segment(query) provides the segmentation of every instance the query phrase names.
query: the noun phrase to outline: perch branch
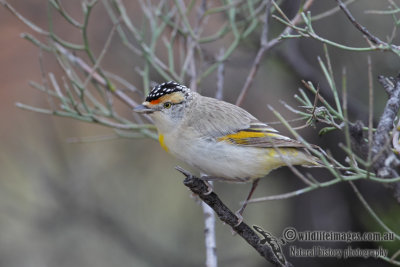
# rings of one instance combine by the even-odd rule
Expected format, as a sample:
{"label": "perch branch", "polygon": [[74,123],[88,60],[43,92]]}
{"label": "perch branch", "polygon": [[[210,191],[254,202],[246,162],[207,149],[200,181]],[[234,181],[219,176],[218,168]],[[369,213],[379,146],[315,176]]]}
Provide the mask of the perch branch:
{"label": "perch branch", "polygon": [[234,231],[240,236],[250,245],[263,257],[268,261],[276,266],[293,266],[288,262],[282,264],[274,254],[272,249],[268,245],[264,245],[260,243],[261,239],[246,223],[242,222],[238,225],[237,225],[239,221],[237,217],[221,200],[214,192],[208,193],[209,189],[203,180],[199,179],[180,167],[175,168],[182,173],[186,177],[183,183],[194,193],[198,195],[200,199],[213,209],[221,221],[231,226]]}

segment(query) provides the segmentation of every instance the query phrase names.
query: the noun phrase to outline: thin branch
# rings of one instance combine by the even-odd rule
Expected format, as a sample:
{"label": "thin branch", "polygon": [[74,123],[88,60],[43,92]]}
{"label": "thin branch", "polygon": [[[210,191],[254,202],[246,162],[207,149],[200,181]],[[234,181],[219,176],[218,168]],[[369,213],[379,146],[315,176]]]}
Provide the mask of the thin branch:
{"label": "thin branch", "polygon": [[100,142],[118,139],[121,137],[117,134],[110,134],[108,135],[98,135],[94,136],[78,137],[70,137],[65,140],[67,143],[74,144],[83,143]]}
{"label": "thin branch", "polygon": [[[215,98],[220,100],[223,99],[224,84],[225,70],[225,65],[223,61],[220,62],[222,63],[218,66],[217,73],[217,88],[215,96]],[[222,58],[224,54],[224,49],[222,48],[219,53],[218,58]]]}
{"label": "thin branch", "polygon": [[400,257],[400,249],[395,253],[394,253],[392,257],[389,259],[393,260],[397,258],[399,255]]}
{"label": "thin branch", "polygon": [[[215,221],[215,214],[212,208],[202,201],[201,204],[203,210],[205,227],[204,230],[205,239],[206,255],[206,267],[216,267],[218,266],[217,261],[216,244]],[[212,185],[212,182],[209,182],[210,185]]]}
{"label": "thin branch", "polygon": [[[268,5],[267,3],[265,18],[260,43],[261,41],[261,46],[258,51],[244,85],[236,101],[236,105],[240,106],[243,101],[246,94],[253,82],[257,72],[259,68],[260,63],[265,53],[274,47],[278,44],[283,40],[283,36],[287,36],[291,33],[293,29],[288,25],[284,30],[279,36],[275,38],[270,41],[267,41],[268,29],[268,24],[270,8],[271,3],[276,7],[274,8],[279,8],[273,0],[268,0]],[[299,23],[301,19],[301,13],[299,12],[290,22],[291,25],[295,25]],[[309,9],[314,1],[315,0],[308,0],[303,6],[303,12]]]}
{"label": "thin branch", "polygon": [[47,98],[49,105],[52,110],[56,110],[56,106],[51,96],[51,92],[46,73],[43,60],[43,50],[41,49],[39,49],[39,63],[40,71],[42,78],[42,82],[43,86],[46,90]]}
{"label": "thin branch", "polygon": [[[319,14],[312,17],[312,21],[314,21],[314,22],[318,20],[326,18],[334,14],[339,11],[340,11],[340,7],[337,6],[324,12]],[[343,4],[348,5],[353,3],[357,0],[349,0]]]}
{"label": "thin branch", "polygon": [[2,5],[7,9],[15,16],[20,20],[26,25],[36,32],[43,35],[48,36],[50,35],[50,33],[44,30],[33,23],[29,20],[24,17],[11,6],[7,1],[3,0],[1,0],[0,3]]}
{"label": "thin branch", "polygon": [[286,193],[275,195],[263,197],[255,198],[249,200],[248,203],[254,203],[268,201],[274,200],[278,200],[287,199],[293,197],[298,196],[305,193],[309,192],[319,187],[313,186],[315,187],[313,187],[311,186],[309,186],[298,190]]}
{"label": "thin branch", "polygon": [[385,42],[384,42],[377,37],[370,33],[367,28],[358,23],[349,10],[346,6],[341,0],[336,0],[343,11],[347,17],[355,27],[367,37],[370,41],[376,45],[381,46],[389,46],[393,49],[398,51],[400,48],[399,46],[397,46],[390,44],[390,45]]}
{"label": "thin branch", "polygon": [[93,66],[91,71],[84,82],[83,87],[86,88],[89,82],[92,78],[93,74],[97,71],[100,66],[100,64],[105,55],[108,50],[112,40],[114,34],[119,24],[119,19],[118,22],[114,24],[110,32],[102,49],[100,53],[98,58],[96,60],[94,65]]}
{"label": "thin branch", "polygon": [[269,27],[269,16],[271,5],[271,0],[268,0],[268,1],[265,13],[265,18],[263,26],[263,28],[260,40],[261,46],[257,53],[252,66],[248,75],[245,83],[237,99],[236,104],[239,107],[242,103],[246,94],[253,82],[256,74],[258,70],[259,66],[264,54],[267,50],[268,46],[268,40],[267,42]]}
{"label": "thin branch", "polygon": [[371,152],[373,136],[372,130],[373,128],[373,99],[374,101],[373,92],[373,86],[372,67],[371,58],[372,57],[368,56],[368,73],[369,93],[369,109],[368,128],[368,142],[369,146],[367,159],[369,163],[370,160],[371,162]]}
{"label": "thin branch", "polygon": [[[68,59],[71,63],[75,64],[81,68],[81,69],[87,73],[92,73],[92,79],[103,86],[107,87],[107,84],[104,78],[100,76],[97,72],[93,72],[93,69],[86,63],[80,58],[74,55],[66,49],[60,45],[56,44],[55,45],[56,49]],[[115,89],[113,92],[118,98],[132,108],[138,105],[137,104],[137,103],[131,98],[123,92],[121,90]]]}
{"label": "thin branch", "polygon": [[349,181],[350,184],[357,197],[358,197],[361,202],[366,209],[371,215],[379,224],[384,230],[388,232],[392,232],[397,240],[400,240],[400,236],[388,227],[379,217],[372,209],[360,192],[353,182]]}
{"label": "thin branch", "polygon": [[67,21],[72,25],[75,27],[79,28],[77,29],[82,29],[83,27],[83,25],[81,24],[72,17],[70,16],[69,15],[63,7],[59,0],[50,0],[50,2],[53,6],[65,19]]}

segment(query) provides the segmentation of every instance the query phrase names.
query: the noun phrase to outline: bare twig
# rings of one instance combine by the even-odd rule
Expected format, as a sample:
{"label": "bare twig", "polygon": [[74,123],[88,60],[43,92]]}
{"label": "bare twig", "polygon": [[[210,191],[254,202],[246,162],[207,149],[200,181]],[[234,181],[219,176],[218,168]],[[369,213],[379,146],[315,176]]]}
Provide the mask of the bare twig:
{"label": "bare twig", "polygon": [[[205,236],[206,258],[206,267],[217,267],[217,258],[216,247],[215,224],[215,215],[213,209],[204,202],[202,200],[201,205],[203,210],[205,225],[204,232]],[[210,185],[212,185],[212,182],[210,181]]]}
{"label": "bare twig", "polygon": [[[240,106],[242,103],[247,92],[251,86],[253,82],[259,67],[261,61],[265,53],[274,47],[283,40],[282,37],[287,35],[292,32],[293,29],[288,25],[284,30],[279,36],[275,38],[268,42],[268,25],[269,15],[271,4],[274,0],[268,0],[268,3],[266,9],[265,17],[262,34],[260,39],[261,45],[260,49],[258,51],[244,85],[236,101],[236,105]],[[299,12],[291,21],[291,25],[295,25],[299,23],[301,19],[301,13]],[[303,12],[309,9],[314,1],[315,0],[308,0],[303,6]]]}
{"label": "bare twig", "polygon": [[[217,75],[217,88],[215,96],[215,98],[220,100],[223,99],[224,84],[225,66],[224,62],[222,61],[220,65],[218,66]],[[221,49],[219,54],[218,57],[218,58],[222,58],[224,54],[224,49]]]}
{"label": "bare twig", "polygon": [[[337,6],[324,12],[319,14],[312,17],[312,21],[315,21],[326,18],[334,14],[339,11],[340,11],[340,7]],[[349,0],[343,4],[348,5],[356,1],[357,0]]]}
{"label": "bare twig", "polygon": [[380,46],[389,46],[393,49],[398,51],[400,48],[399,46],[397,46],[384,42],[377,37],[370,33],[367,28],[363,26],[359,23],[356,20],[346,6],[341,0],[336,0],[343,11],[347,17],[355,27],[367,37],[369,41],[370,41],[374,44]]}
{"label": "bare twig", "polygon": [[400,236],[389,228],[379,217],[373,210],[362,195],[358,189],[353,182],[349,181],[349,183],[351,186],[356,195],[359,199],[365,208],[384,230],[388,232],[392,232],[396,238],[396,239],[400,240]]}
{"label": "bare twig", "polygon": [[41,48],[39,51],[39,63],[42,80],[43,85],[46,90],[47,95],[47,99],[51,109],[54,111],[56,108],[55,104],[50,94],[51,91],[49,86],[47,77],[44,65],[43,58],[43,51]]}
{"label": "bare twig", "polygon": [[40,34],[47,36],[51,35],[50,34],[49,32],[45,31],[41,28],[36,25],[29,20],[27,19],[14,9],[7,1],[3,0],[1,0],[0,3],[2,5],[7,9],[15,16],[20,20],[26,25],[30,27],[31,29]]}
{"label": "bare twig", "polygon": [[255,198],[249,200],[248,203],[254,203],[268,201],[275,200],[279,200],[286,199],[298,196],[311,191],[317,188],[317,187],[314,186],[314,187],[309,186],[298,190],[286,193],[275,195],[263,197]]}
{"label": "bare twig", "polygon": [[400,256],[400,248],[396,253],[395,252],[391,258],[389,259],[394,260],[399,256]]}
{"label": "bare twig", "polygon": [[368,161],[372,160],[371,159],[371,152],[373,136],[372,130],[373,128],[373,99],[374,101],[373,94],[373,86],[372,67],[371,58],[372,57],[368,56],[368,73],[369,93],[369,107],[368,126],[368,142],[369,146],[368,153]]}
{"label": "bare twig", "polygon": [[100,54],[92,68],[91,73],[90,71],[84,82],[84,86],[86,89],[86,87],[91,79],[92,79],[93,74],[97,71],[99,67],[101,62],[109,48],[110,45],[114,34],[119,24],[119,19],[118,22],[114,24],[107,38],[102,50],[101,50]]}
{"label": "bare twig", "polygon": [[269,15],[271,7],[271,0],[268,0],[265,12],[265,17],[261,36],[260,41],[261,45],[254,60],[253,64],[248,75],[245,83],[237,99],[236,104],[236,105],[240,106],[241,105],[248,90],[252,84],[264,54],[267,51],[268,45],[269,19]]}
{"label": "bare twig", "polygon": [[[103,77],[100,76],[97,72],[93,72],[93,69],[85,62],[80,58],[74,55],[66,49],[60,45],[56,44],[55,45],[56,49],[67,58],[71,63],[75,64],[88,74],[92,72],[92,79],[103,86],[107,86],[107,84]],[[132,98],[131,98],[123,92],[121,90],[115,89],[113,92],[117,97],[125,103],[132,108],[138,105],[137,104]]]}

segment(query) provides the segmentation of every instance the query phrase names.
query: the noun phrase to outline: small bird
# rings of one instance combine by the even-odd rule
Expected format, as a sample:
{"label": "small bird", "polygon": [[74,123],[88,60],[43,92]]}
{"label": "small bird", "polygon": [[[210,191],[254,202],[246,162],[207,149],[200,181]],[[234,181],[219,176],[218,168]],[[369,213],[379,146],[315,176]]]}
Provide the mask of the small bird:
{"label": "small bird", "polygon": [[158,131],[159,141],[162,147],[177,158],[187,163],[207,175],[203,180],[215,180],[233,182],[254,182],[243,207],[238,211],[241,216],[247,202],[251,197],[260,179],[276,168],[289,165],[319,165],[317,158],[309,154],[302,143],[282,135],[276,130],[257,119],[247,111],[235,105],[212,98],[203,96],[176,82],[170,81],[156,86],[151,90],[145,101],[140,105],[134,108],[134,111],[147,114],[151,117]]}

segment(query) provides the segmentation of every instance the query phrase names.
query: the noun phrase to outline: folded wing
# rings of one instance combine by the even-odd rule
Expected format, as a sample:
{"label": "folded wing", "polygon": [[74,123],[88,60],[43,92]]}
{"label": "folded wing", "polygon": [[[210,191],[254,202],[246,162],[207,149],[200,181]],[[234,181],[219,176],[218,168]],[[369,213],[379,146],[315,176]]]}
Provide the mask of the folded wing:
{"label": "folded wing", "polygon": [[228,142],[232,144],[243,146],[248,146],[264,148],[270,148],[293,147],[304,148],[304,145],[298,141],[294,140],[282,135],[276,130],[266,124],[256,121],[250,123],[248,128],[238,130],[234,133],[228,134],[220,137],[216,140],[221,141]]}

